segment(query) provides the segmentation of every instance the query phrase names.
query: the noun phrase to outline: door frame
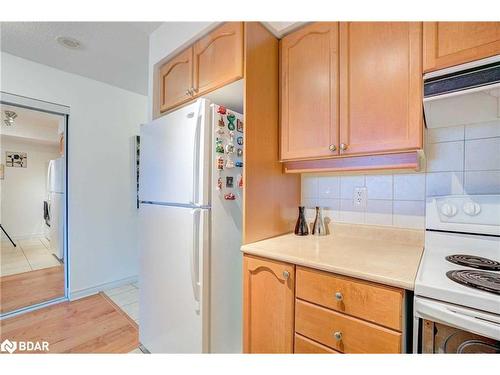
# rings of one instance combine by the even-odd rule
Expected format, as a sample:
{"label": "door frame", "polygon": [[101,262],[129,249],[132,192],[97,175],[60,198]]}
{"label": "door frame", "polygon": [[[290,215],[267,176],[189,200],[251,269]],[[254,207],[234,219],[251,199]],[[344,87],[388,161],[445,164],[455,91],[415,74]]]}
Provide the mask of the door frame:
{"label": "door frame", "polygon": [[0,104],[10,105],[33,110],[62,116],[64,123],[64,169],[65,173],[64,188],[65,194],[63,214],[63,221],[64,225],[63,234],[64,276],[64,296],[28,306],[2,314],[0,314],[0,320],[4,319],[69,300],[70,286],[70,267],[69,262],[70,258],[69,239],[68,235],[69,231],[69,170],[68,166],[69,162],[69,135],[68,131],[69,127],[70,107],[68,106],[1,91],[0,92]]}

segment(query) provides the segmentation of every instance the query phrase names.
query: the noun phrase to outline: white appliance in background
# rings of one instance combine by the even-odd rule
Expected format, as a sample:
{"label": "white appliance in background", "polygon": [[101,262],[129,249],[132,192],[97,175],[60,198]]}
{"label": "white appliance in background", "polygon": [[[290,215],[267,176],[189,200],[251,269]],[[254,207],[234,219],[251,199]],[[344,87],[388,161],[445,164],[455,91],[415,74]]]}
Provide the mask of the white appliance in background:
{"label": "white appliance in background", "polygon": [[[140,315],[140,342],[151,353],[220,353],[241,352],[242,312],[241,300],[242,280],[242,256],[240,252],[242,237],[242,189],[238,184],[243,173],[242,159],[243,141],[242,115],[229,110],[224,114],[218,113],[220,107],[203,98],[141,127],[140,174]],[[218,170],[218,164],[223,163],[223,170]],[[233,130],[227,115],[232,118]],[[223,185],[219,191],[219,181]]]}
{"label": "white appliance in background", "polygon": [[49,161],[47,176],[47,199],[49,219],[46,222],[48,229],[48,239],[50,246],[50,250],[58,259],[63,260],[63,243],[64,203],[64,158],[60,158]]}
{"label": "white appliance in background", "polygon": [[495,121],[500,121],[500,55],[495,56],[425,74],[424,79],[424,98],[423,102],[426,126],[432,128],[474,124]]}
{"label": "white appliance in background", "polygon": [[414,317],[414,352],[433,353],[500,353],[500,195],[462,195],[428,198],[426,205],[426,230],[425,249],[415,282]]}

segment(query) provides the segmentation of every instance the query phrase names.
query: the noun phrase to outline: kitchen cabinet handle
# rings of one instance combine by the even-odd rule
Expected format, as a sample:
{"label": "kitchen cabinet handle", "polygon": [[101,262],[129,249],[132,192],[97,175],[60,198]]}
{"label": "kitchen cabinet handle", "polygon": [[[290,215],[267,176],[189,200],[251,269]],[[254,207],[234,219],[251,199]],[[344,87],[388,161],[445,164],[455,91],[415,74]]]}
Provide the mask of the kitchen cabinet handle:
{"label": "kitchen cabinet handle", "polygon": [[192,96],[191,89],[187,89],[189,90],[186,90],[186,95],[188,96]]}
{"label": "kitchen cabinet handle", "polygon": [[347,150],[348,146],[347,144],[343,143],[340,144],[340,149],[343,151]]}
{"label": "kitchen cabinet handle", "polygon": [[343,296],[341,292],[336,292],[335,294],[335,298],[337,301],[341,301],[343,300]]}
{"label": "kitchen cabinet handle", "polygon": [[284,272],[283,270],[283,276],[286,281],[289,277],[290,275],[290,274],[289,272],[285,270]]}
{"label": "kitchen cabinet handle", "polygon": [[342,340],[342,333],[341,331],[337,331],[333,333],[333,335],[336,341],[338,341]]}
{"label": "kitchen cabinet handle", "polygon": [[334,144],[332,144],[329,146],[329,150],[333,152],[336,151],[337,148],[336,147]]}

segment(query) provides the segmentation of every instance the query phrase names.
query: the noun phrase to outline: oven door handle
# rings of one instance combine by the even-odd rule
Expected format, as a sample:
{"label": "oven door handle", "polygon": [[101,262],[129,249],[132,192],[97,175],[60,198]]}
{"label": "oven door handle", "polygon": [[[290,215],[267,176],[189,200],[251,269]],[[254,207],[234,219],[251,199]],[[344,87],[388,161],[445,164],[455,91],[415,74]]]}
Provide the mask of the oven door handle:
{"label": "oven door handle", "polygon": [[421,298],[415,298],[415,312],[420,317],[432,321],[448,325],[454,326],[463,330],[495,339],[500,341],[500,317],[489,314],[474,311],[456,306],[433,301],[425,300]]}

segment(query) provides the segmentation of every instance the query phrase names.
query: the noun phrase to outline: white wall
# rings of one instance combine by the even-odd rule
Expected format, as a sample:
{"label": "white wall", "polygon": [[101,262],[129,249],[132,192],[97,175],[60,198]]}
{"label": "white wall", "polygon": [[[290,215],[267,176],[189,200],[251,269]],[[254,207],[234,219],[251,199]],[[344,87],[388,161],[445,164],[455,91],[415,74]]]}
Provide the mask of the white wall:
{"label": "white wall", "polygon": [[2,52],[1,57],[1,91],[70,106],[69,142],[69,234],[71,281],[71,291],[74,292],[138,275],[137,214],[135,196],[135,174],[133,162],[132,136],[139,133],[139,124],[146,121],[147,97],[93,80],[65,72]]}
{"label": "white wall", "polygon": [[47,169],[49,160],[59,158],[58,145],[49,145],[28,141],[18,140],[1,135],[1,163],[5,164],[5,151],[26,152],[28,159],[26,168],[5,167],[4,179],[0,181],[1,185],[1,223],[12,238],[27,238],[44,235],[46,228],[43,217],[43,201],[47,199],[46,186]]}
{"label": "white wall", "polygon": [[[426,131],[425,153],[426,157],[426,172],[394,174],[322,175],[302,174],[302,204],[309,208],[306,212],[310,219],[313,219],[314,212],[311,208],[317,205],[325,208],[325,216],[335,221],[374,225],[394,226],[407,228],[424,229],[425,221],[425,198],[434,196],[458,194],[500,194],[500,120],[490,123],[431,129]],[[368,197],[366,209],[353,205],[353,191],[354,187],[366,187]]]}
{"label": "white wall", "polygon": [[153,113],[154,82],[156,76],[155,65],[161,61],[165,61],[168,57],[172,57],[186,47],[193,41],[197,39],[219,23],[216,22],[166,22],[159,27],[150,35],[149,44],[149,76],[148,99],[148,119],[151,120]]}

